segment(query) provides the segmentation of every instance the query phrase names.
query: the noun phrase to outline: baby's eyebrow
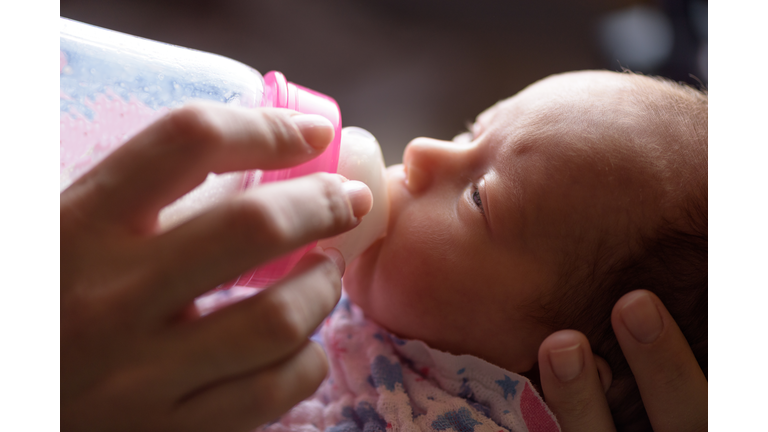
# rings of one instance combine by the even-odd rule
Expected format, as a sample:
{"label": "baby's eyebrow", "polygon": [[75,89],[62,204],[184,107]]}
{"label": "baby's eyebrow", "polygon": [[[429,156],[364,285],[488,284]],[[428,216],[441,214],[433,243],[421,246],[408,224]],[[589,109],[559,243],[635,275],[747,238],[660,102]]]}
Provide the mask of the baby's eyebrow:
{"label": "baby's eyebrow", "polygon": [[476,131],[475,127],[476,128],[480,129],[487,124],[490,123],[493,117],[499,109],[498,102],[479,114],[476,118],[473,126],[471,130]]}

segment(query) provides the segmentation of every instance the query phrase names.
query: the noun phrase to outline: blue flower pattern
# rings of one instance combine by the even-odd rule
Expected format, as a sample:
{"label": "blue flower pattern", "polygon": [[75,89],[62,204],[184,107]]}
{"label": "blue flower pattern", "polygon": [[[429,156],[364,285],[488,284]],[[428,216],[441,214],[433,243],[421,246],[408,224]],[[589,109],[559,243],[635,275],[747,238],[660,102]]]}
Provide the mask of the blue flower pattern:
{"label": "blue flower pattern", "polygon": [[470,411],[466,407],[462,407],[454,411],[449,411],[441,415],[438,415],[436,420],[432,422],[431,427],[439,431],[450,429],[452,429],[456,432],[474,432],[475,425],[483,425],[473,418]]}
{"label": "blue flower pattern", "polygon": [[[500,432],[506,430],[511,430],[508,417],[512,412],[504,406],[498,406],[475,395],[475,383],[470,377],[477,372],[469,367],[458,367],[453,370],[453,378],[461,379],[457,393],[449,393],[464,400],[466,406],[439,407],[442,403],[436,404],[434,395],[424,395],[430,402],[413,404],[414,400],[407,402],[411,409],[409,415],[415,421],[419,419],[427,424],[421,424],[436,431],[455,432],[475,432],[477,427],[485,424],[484,428],[500,428]],[[404,383],[404,375],[418,383],[424,380],[426,367],[406,357],[391,353],[375,355],[369,366],[370,374],[361,375],[359,379],[366,380],[376,391],[380,397],[385,397],[389,391],[392,396],[404,392],[409,393]],[[376,411],[377,402],[359,402],[356,408],[352,406],[345,406],[341,411],[341,419],[336,425],[326,428],[324,432],[391,432],[392,427],[399,427],[394,424],[390,425],[386,420],[399,422],[403,419],[385,419]],[[498,374],[493,378],[504,377],[500,379],[491,379],[490,383],[497,385],[495,392],[509,402],[517,397],[518,387],[522,379],[514,380],[507,374]],[[409,343],[381,330],[369,333],[370,338],[378,346],[391,344],[398,345]],[[340,304],[337,312],[344,313],[347,305]],[[490,411],[495,410],[501,418],[495,418]]]}
{"label": "blue flower pattern", "polygon": [[378,355],[371,365],[372,378],[376,388],[382,385],[384,385],[388,391],[394,391],[395,387],[395,384],[400,383],[402,386],[403,380],[402,370],[400,363],[391,363],[384,355]]}
{"label": "blue flower pattern", "polygon": [[500,386],[503,391],[505,400],[507,396],[511,394],[513,400],[517,392],[516,387],[520,380],[512,380],[509,376],[505,375],[503,380],[496,380],[495,382]]}
{"label": "blue flower pattern", "polygon": [[386,428],[386,421],[377,413],[372,405],[367,402],[360,402],[355,410],[349,406],[343,408],[342,413],[344,419],[336,425],[326,429],[326,432],[385,432]]}

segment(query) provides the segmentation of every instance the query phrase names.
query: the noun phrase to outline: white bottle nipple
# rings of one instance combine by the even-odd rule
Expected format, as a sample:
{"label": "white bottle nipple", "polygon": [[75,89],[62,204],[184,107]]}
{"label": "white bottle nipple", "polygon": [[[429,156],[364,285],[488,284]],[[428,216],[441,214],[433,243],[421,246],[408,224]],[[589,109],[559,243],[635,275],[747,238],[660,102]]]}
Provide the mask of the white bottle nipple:
{"label": "white bottle nipple", "polygon": [[388,222],[389,209],[384,162],[380,146],[374,136],[366,130],[358,127],[346,127],[342,129],[338,173],[351,180],[361,181],[369,187],[373,196],[373,206],[371,210],[354,229],[338,236],[319,241],[317,245],[323,248],[334,247],[340,251],[348,264],[354,259],[385,234]]}

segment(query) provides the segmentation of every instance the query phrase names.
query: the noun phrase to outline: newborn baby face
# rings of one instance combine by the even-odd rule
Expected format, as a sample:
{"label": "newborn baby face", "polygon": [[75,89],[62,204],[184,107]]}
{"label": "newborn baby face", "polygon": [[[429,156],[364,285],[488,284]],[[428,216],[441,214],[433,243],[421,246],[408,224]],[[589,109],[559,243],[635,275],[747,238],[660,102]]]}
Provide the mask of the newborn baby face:
{"label": "newborn baby face", "polygon": [[625,119],[638,83],[649,78],[609,72],[579,72],[550,77],[499,103],[479,115],[471,131],[448,142],[419,137],[407,145],[402,164],[390,167],[387,174],[391,211],[387,236],[373,245],[359,259],[349,264],[344,280],[348,295],[375,321],[401,337],[425,340],[433,347],[459,354],[473,354],[518,373],[533,367],[540,342],[552,331],[535,318],[542,304],[551,300],[564,263],[601,242],[631,243],[631,235],[653,225],[663,212],[663,185],[671,180],[658,175],[665,157],[644,138],[655,133],[661,125]]}

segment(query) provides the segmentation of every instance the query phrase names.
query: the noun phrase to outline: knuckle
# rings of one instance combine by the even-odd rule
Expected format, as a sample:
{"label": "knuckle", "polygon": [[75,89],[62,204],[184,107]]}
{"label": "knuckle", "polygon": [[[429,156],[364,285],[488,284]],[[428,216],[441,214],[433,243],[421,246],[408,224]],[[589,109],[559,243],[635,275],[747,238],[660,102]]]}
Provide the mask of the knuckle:
{"label": "knuckle", "polygon": [[334,231],[343,229],[351,223],[352,216],[352,212],[341,188],[340,180],[335,176],[325,173],[317,174],[318,183],[320,187],[320,194],[324,204],[325,214],[328,219],[328,224]]}
{"label": "knuckle", "polygon": [[592,403],[591,399],[584,397],[574,397],[569,403],[567,408],[572,418],[578,419],[582,419],[588,415],[586,414],[592,411]]}
{"label": "knuckle", "polygon": [[684,366],[673,361],[669,361],[660,366],[657,378],[657,382],[660,388],[664,390],[664,392],[675,394],[683,390],[689,381],[689,376]]}
{"label": "knuckle", "polygon": [[557,406],[555,409],[557,416],[561,422],[566,421],[573,425],[584,425],[594,423],[595,411],[594,402],[590,398],[582,397],[573,397],[573,398]]}
{"label": "knuckle", "polygon": [[[548,405],[556,415],[561,423],[567,424],[572,427],[578,425],[582,426],[576,430],[589,430],[582,427],[585,425],[599,423],[600,416],[604,414],[608,407],[602,388],[598,390],[581,379],[577,379],[568,383],[544,386],[544,395]],[[563,430],[569,430],[566,426]]]}
{"label": "knuckle", "polygon": [[[269,396],[264,401],[267,405],[265,411],[270,411],[279,415],[313,394],[327,374],[329,368],[327,359],[320,348],[313,346],[315,344],[309,344],[287,362],[294,363],[289,377],[286,370],[273,370],[261,377],[258,383],[260,392]],[[299,364],[304,367],[296,368]],[[294,385],[285,385],[290,383]]]}
{"label": "knuckle", "polygon": [[168,121],[175,136],[182,138],[183,145],[187,151],[193,151],[197,149],[204,151],[209,147],[220,144],[223,140],[223,131],[220,125],[215,120],[209,106],[201,103],[192,103],[170,112],[168,117]]}
{"label": "knuckle", "polygon": [[248,199],[237,199],[232,202],[229,211],[228,223],[237,237],[249,244],[266,245],[281,245],[287,243],[290,239],[290,230],[286,219],[281,217],[268,204],[258,197],[252,197]]}
{"label": "knuckle", "polygon": [[269,110],[264,110],[260,112],[267,131],[265,138],[269,147],[278,155],[287,152],[295,151],[295,149],[304,147],[304,139],[288,116],[284,114]]}

